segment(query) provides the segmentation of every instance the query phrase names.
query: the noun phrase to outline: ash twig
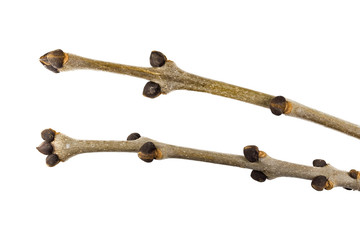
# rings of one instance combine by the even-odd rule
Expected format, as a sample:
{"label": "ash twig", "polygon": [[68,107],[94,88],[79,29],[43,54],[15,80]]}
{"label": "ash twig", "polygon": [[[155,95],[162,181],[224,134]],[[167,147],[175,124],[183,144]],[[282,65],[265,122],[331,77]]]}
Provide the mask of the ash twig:
{"label": "ash twig", "polygon": [[252,169],[251,177],[258,182],[263,182],[267,179],[273,179],[279,177],[292,177],[311,180],[311,185],[315,190],[320,191],[324,189],[329,190],[335,187],[343,187],[347,189],[360,190],[360,173],[353,169],[349,171],[341,171],[328,164],[323,160],[319,159],[313,160],[313,166],[308,166],[296,164],[275,159],[269,156],[264,152],[259,150],[258,147],[253,145],[247,146],[243,149],[244,156],[200,150],[189,148],[176,146],[160,142],[141,136],[137,133],[130,134],[126,141],[110,141],[80,140],[74,139],[51,129],[46,129],[41,134],[44,141],[38,148],[40,152],[47,155],[46,162],[51,167],[56,165],[60,162],[64,162],[77,154],[95,152],[136,152],[139,158],[148,163],[154,160],[159,160],[171,158],[185,159]]}
{"label": "ash twig", "polygon": [[283,114],[311,121],[336,130],[359,139],[360,139],[360,126],[335,117],[305,106],[282,96],[274,96],[256,91],[202,77],[186,72],[177,67],[175,63],[167,59],[165,55],[160,52],[153,51],[150,56],[150,64],[153,66],[149,68],[131,66],[89,59],[72,54],[66,53],[59,49],[45,54],[40,58],[40,62],[48,69],[56,73],[72,70],[83,69],[91,69],[123,74],[146,79],[151,81],[144,87],[143,95],[152,98],[177,90],[188,90],[208,93],[238,100],[267,108],[269,108],[273,114],[278,116]]}

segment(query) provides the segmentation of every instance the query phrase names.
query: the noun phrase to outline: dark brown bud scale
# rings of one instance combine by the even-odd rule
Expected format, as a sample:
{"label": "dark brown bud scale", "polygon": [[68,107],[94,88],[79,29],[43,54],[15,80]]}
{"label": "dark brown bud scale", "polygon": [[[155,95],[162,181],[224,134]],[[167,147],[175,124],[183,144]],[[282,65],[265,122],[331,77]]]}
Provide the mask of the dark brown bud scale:
{"label": "dark brown bud scale", "polygon": [[43,64],[45,68],[55,73],[59,73],[59,70],[50,65],[47,65]]}
{"label": "dark brown bud scale", "polygon": [[68,58],[67,54],[65,54],[62,50],[58,49],[47,53],[40,57],[40,61],[47,69],[56,73],[59,73],[59,69],[63,67],[64,63],[66,63],[66,62]]}
{"label": "dark brown bud scale", "polygon": [[354,179],[359,179],[360,177],[360,175],[358,171],[354,169],[351,169],[349,172],[349,176]]}
{"label": "dark brown bud scale", "polygon": [[270,103],[270,109],[273,114],[277,116],[280,116],[281,114],[288,113],[291,111],[291,104],[282,96],[277,96],[272,99]]}
{"label": "dark brown bud scale", "polygon": [[157,83],[150,81],[144,86],[143,93],[143,95],[150,98],[154,98],[158,97],[161,93],[161,86]]}
{"label": "dark brown bud scale", "polygon": [[318,191],[322,191],[327,185],[327,183],[328,179],[324,176],[321,175],[316,177],[312,180],[311,185],[314,189]]}
{"label": "dark brown bud scale", "polygon": [[136,140],[140,138],[142,136],[138,133],[131,133],[127,138],[128,141]]}
{"label": "dark brown bud scale", "polygon": [[326,161],[325,161],[321,159],[315,159],[313,162],[313,166],[316,167],[323,167],[327,166],[327,165]]}
{"label": "dark brown bud scale", "polygon": [[267,177],[263,172],[255,170],[254,169],[251,173],[251,178],[259,182],[264,182],[267,178]]}
{"label": "dark brown bud scale", "polygon": [[152,67],[161,67],[165,64],[167,60],[166,56],[162,53],[158,51],[152,51],[150,57],[150,63]]}
{"label": "dark brown bud scale", "polygon": [[45,155],[49,155],[52,154],[53,150],[53,146],[51,145],[52,144],[44,141],[41,145],[37,147],[37,150],[41,153]]}
{"label": "dark brown bud scale", "polygon": [[143,144],[139,151],[138,155],[140,159],[141,159],[146,162],[150,163],[151,162],[155,159],[157,154],[156,153],[157,149],[153,142],[145,142],[147,143]]}
{"label": "dark brown bud scale", "polygon": [[54,130],[50,129],[46,129],[42,131],[41,134],[42,139],[49,143],[53,141],[55,137],[56,132]]}
{"label": "dark brown bud scale", "polygon": [[53,154],[52,154],[46,157],[46,163],[49,167],[53,167],[59,163],[60,161],[59,157],[57,156],[59,155]]}
{"label": "dark brown bud scale", "polygon": [[243,152],[246,159],[250,162],[258,162],[259,160],[259,150],[257,146],[253,145],[249,145],[249,146],[244,147]]}

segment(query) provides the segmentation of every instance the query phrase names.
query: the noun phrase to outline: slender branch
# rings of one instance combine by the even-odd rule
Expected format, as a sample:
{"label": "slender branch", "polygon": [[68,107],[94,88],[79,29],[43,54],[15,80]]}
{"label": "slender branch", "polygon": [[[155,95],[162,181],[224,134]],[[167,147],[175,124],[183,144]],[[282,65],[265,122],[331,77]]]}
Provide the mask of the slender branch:
{"label": "slender branch", "polygon": [[69,53],[65,53],[61,50],[55,50],[44,55],[40,58],[40,62],[48,69],[57,73],[65,71],[81,69],[89,69],[98,70],[128,75],[149,80],[151,81],[147,84],[146,83],[143,93],[146,97],[154,98],[162,94],[166,94],[175,90],[188,90],[208,93],[238,100],[264,107],[269,108],[274,115],[279,115],[283,114],[311,121],[360,139],[360,126],[354,124],[321,112],[280,96],[274,96],[248,89],[218,81],[213,80],[188,73],[178,68],[174,62],[167,60],[166,56],[160,52],[154,51],[151,53],[150,60],[152,67],[148,68],[131,66],[94,60],[74,55]]}
{"label": "slender branch", "polygon": [[186,159],[252,169],[251,177],[255,180],[261,182],[279,177],[291,177],[312,180],[311,184],[314,189],[320,191],[324,189],[330,190],[334,187],[343,187],[347,189],[360,190],[360,173],[354,169],[348,172],[339,170],[328,164],[323,160],[318,159],[313,161],[313,166],[306,166],[283,161],[272,158],[255,146],[246,146],[243,151],[245,156],[221,153],[176,146],[160,142],[141,136],[136,133],[130,134],[126,141],[109,141],[79,140],[71,138],[63,134],[50,129],[45,129],[41,134],[44,141],[37,149],[42,153],[47,155],[46,162],[48,166],[55,166],[60,162],[64,162],[77,154],[93,152],[137,152],[140,159],[146,162],[152,162],[154,159],[159,160],[170,158]]}

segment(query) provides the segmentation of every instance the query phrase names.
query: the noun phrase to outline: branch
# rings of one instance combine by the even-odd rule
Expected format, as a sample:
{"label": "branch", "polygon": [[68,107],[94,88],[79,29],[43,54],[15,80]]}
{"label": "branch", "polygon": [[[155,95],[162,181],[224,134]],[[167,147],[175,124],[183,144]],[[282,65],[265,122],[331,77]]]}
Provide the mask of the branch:
{"label": "branch", "polygon": [[246,146],[243,151],[245,156],[230,154],[220,153],[176,146],[152,140],[135,133],[129,135],[126,141],[109,141],[79,140],[71,138],[63,134],[50,129],[45,129],[41,134],[44,141],[37,149],[42,153],[47,155],[46,162],[48,166],[52,167],[56,165],[60,162],[64,162],[77,154],[93,152],[137,152],[139,158],[148,163],[152,162],[154,159],[159,160],[170,158],[175,158],[193,160],[252,169],[251,177],[256,181],[263,182],[267,179],[273,179],[279,177],[291,177],[312,180],[311,184],[314,189],[320,191],[324,189],[330,190],[334,187],[343,187],[347,189],[360,190],[360,173],[354,169],[348,172],[339,170],[326,163],[324,160],[317,159],[313,161],[313,166],[306,166],[283,161],[272,158],[255,146]]}
{"label": "branch", "polygon": [[234,99],[264,107],[270,109],[273,114],[278,116],[282,114],[311,121],[336,130],[354,137],[360,139],[360,126],[354,124],[305,106],[281,96],[274,96],[248,89],[198,76],[184,71],[177,67],[175,63],[168,60],[164,54],[156,51],[151,52],[150,63],[152,67],[148,68],[131,66],[94,60],[74,55],[69,53],[65,53],[61,50],[55,50],[40,57],[40,62],[48,69],[56,73],[72,70],[83,69],[91,69],[123,74],[146,79],[151,81],[145,85],[143,93],[146,97],[154,98],[162,94],[166,94],[175,90],[188,90],[208,93]]}

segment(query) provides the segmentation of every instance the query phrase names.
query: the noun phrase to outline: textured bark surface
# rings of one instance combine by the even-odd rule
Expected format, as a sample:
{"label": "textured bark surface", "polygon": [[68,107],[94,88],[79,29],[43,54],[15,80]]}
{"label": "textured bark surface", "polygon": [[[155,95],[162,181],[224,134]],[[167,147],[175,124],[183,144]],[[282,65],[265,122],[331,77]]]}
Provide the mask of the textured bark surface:
{"label": "textured bark surface", "polygon": [[[251,173],[251,177],[257,181],[264,182],[267,178],[269,180],[280,177],[291,177],[312,180],[312,185],[314,189],[320,191],[324,189],[329,190],[335,187],[342,187],[355,190],[360,190],[359,172],[353,173],[356,170],[346,171],[338,170],[332,166],[321,161],[319,166],[318,159],[314,161],[314,165],[320,167],[307,166],[283,161],[275,159],[269,156],[262,151],[252,151],[251,158],[253,158],[254,152],[258,154],[257,161],[252,162],[248,160],[249,157],[239,155],[200,150],[172,145],[160,142],[144,137],[142,137],[138,134],[131,134],[126,141],[107,141],[85,140],[79,140],[71,138],[61,133],[56,133],[54,139],[50,144],[54,151],[43,153],[53,157],[47,160],[47,164],[52,167],[56,165],[58,160],[63,162],[78,154],[94,152],[136,152],[140,158],[146,162],[171,158],[185,159],[225,165],[251,169],[256,170]],[[243,151],[248,153],[249,146],[246,146]],[[255,146],[251,146],[251,149],[259,149]]]}
{"label": "textured bark surface", "polygon": [[204,92],[225,97],[230,98],[268,108],[276,115],[287,115],[311,121],[354,137],[360,139],[360,126],[321,112],[285,98],[281,96],[276,97],[271,95],[248,89],[218,81],[198,76],[184,71],[177,67],[175,63],[167,59],[165,55],[159,52],[153,51],[150,57],[150,62],[154,67],[147,68],[131,66],[89,59],[72,54],[65,53],[61,50],[55,50],[40,57],[40,62],[48,69],[54,72],[60,72],[81,69],[88,69],[104,71],[128,75],[149,80],[154,83],[156,83],[161,87],[151,88],[147,85],[144,90],[144,95],[153,98],[161,94],[166,94],[175,90],[186,90]]}

